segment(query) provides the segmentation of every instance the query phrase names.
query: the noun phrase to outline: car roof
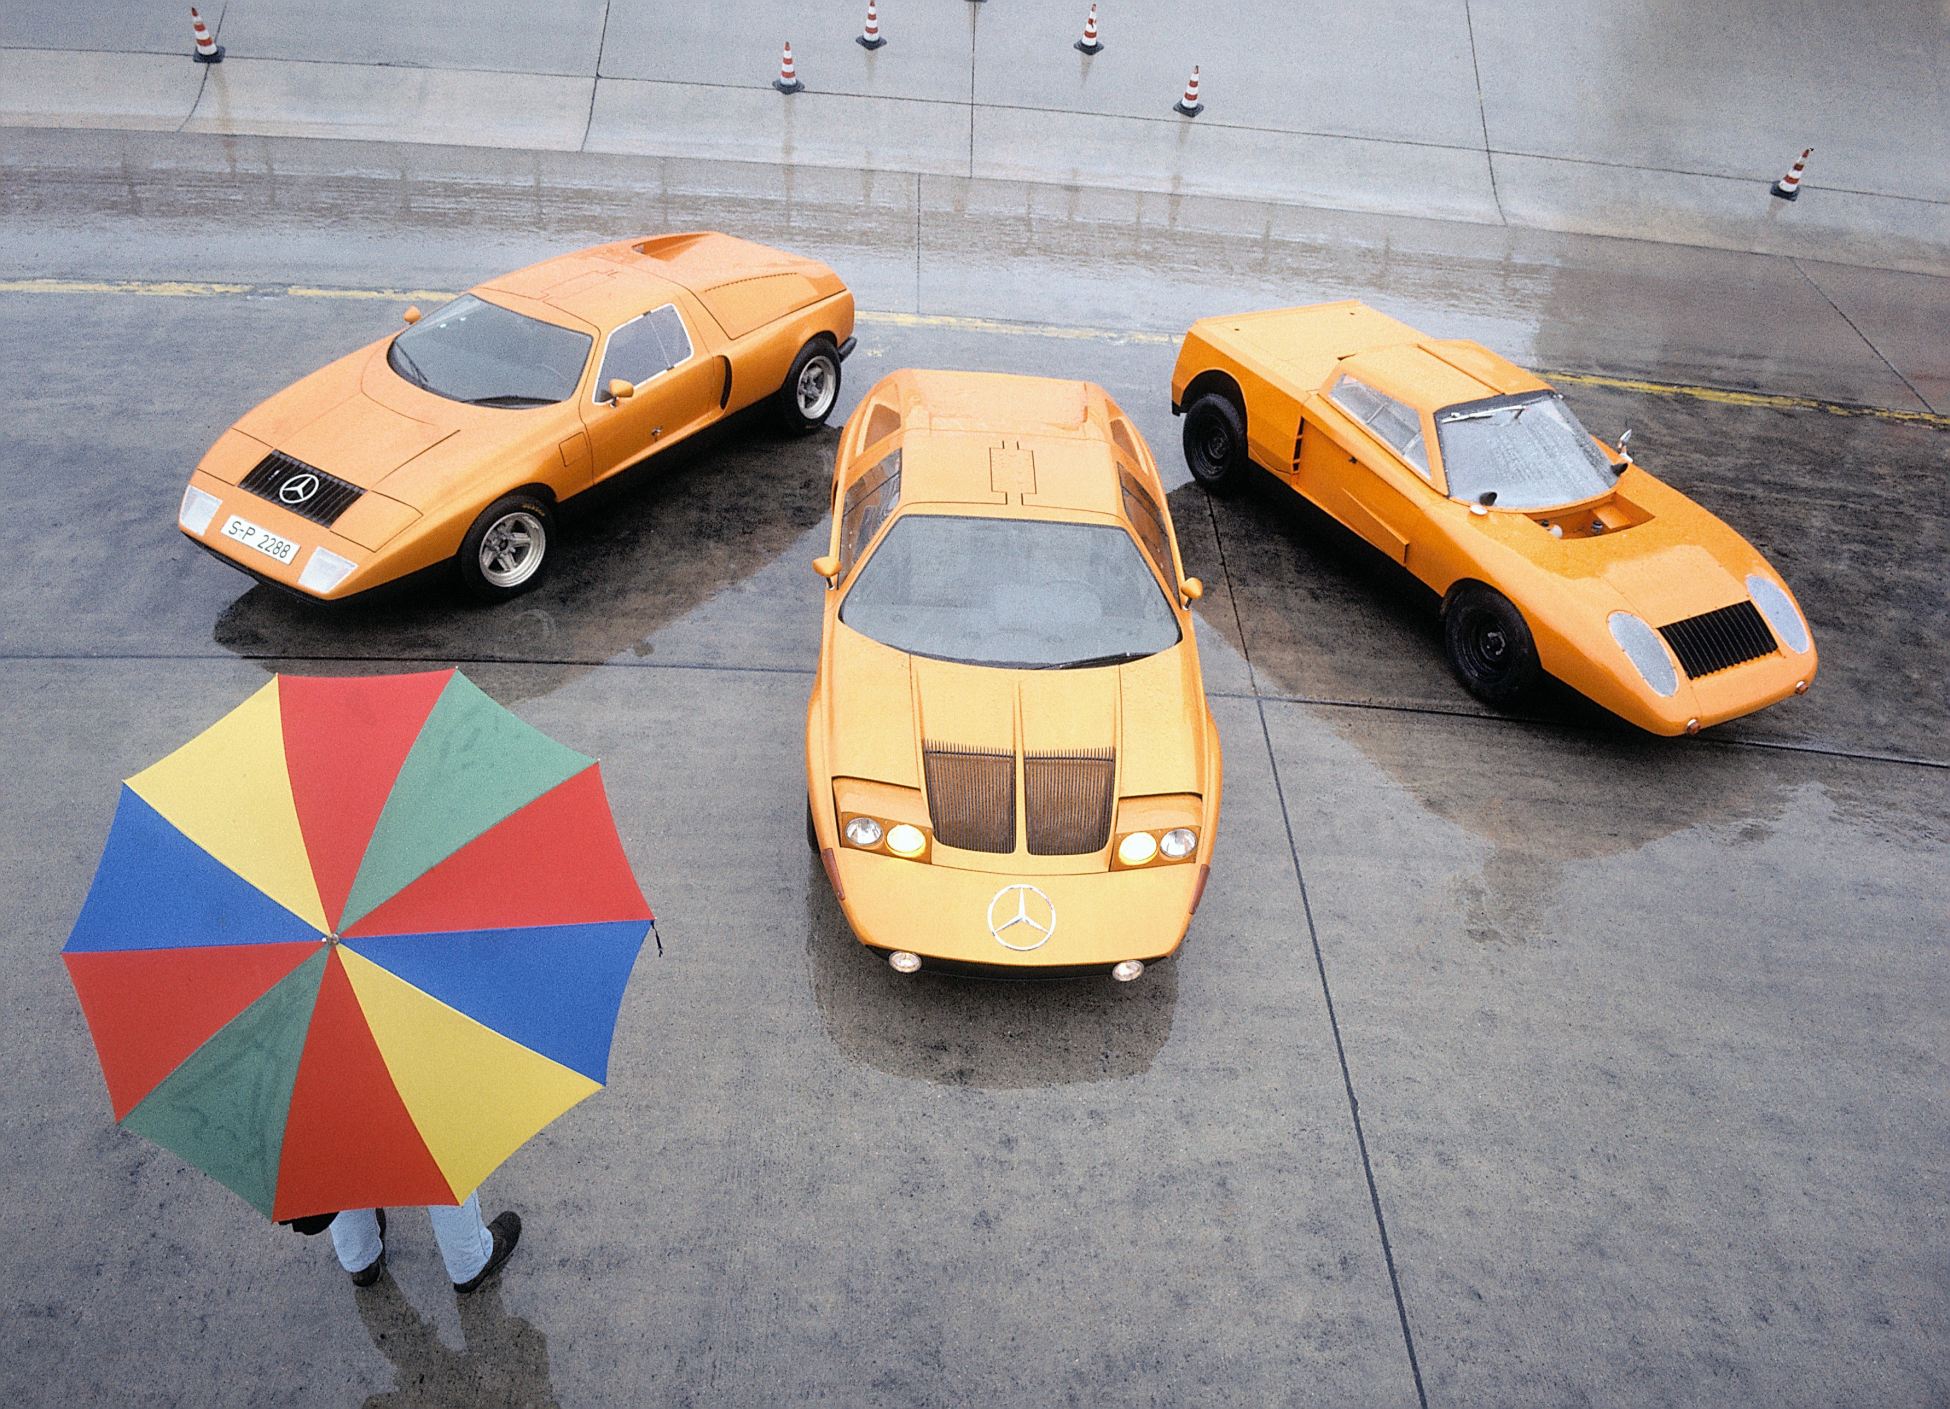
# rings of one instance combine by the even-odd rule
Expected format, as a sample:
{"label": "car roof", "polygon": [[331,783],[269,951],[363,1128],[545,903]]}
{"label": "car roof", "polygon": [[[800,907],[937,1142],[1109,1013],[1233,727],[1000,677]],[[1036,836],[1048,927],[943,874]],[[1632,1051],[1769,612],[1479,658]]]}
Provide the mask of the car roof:
{"label": "car roof", "polygon": [[1415,408],[1432,412],[1457,404],[1547,387],[1541,380],[1481,346],[1471,342],[1421,340],[1414,343],[1375,348],[1340,359],[1342,368],[1358,379]]}
{"label": "car roof", "polygon": [[[902,429],[902,508],[928,504],[1016,505],[1027,510],[1081,512],[1123,517],[1116,439],[1120,422],[1125,436],[1135,437],[1119,408],[1100,387],[1084,382],[1004,374],[902,370],[885,379],[869,393],[869,401],[887,405],[899,413]],[[1135,467],[1139,460],[1133,448],[1125,454]]]}

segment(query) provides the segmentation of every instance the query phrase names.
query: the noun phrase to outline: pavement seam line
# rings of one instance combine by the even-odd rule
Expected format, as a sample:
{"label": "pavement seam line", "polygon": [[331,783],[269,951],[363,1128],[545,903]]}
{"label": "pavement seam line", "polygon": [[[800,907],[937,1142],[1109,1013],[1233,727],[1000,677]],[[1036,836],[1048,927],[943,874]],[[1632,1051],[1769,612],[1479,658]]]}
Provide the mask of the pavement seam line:
{"label": "pavement seam line", "polygon": [[1799,258],[1792,258],[1788,261],[1806,282],[1851,329],[1892,374],[1902,381],[1921,406],[1933,411],[1931,404],[1909,380],[1813,277],[1807,270]]}
{"label": "pavement seam line", "polygon": [[597,96],[602,80],[602,66],[610,14],[610,0],[605,0],[599,36],[599,44],[592,79],[589,106],[585,121],[585,129],[577,150],[587,152],[589,136],[593,126],[593,119]]}
{"label": "pavement seam line", "polygon": [[1392,1247],[1385,1220],[1336,1009],[1325,969],[1324,958],[1285,795],[1278,762],[1272,742],[1263,699],[1258,699],[1256,705],[1293,868],[1347,1098],[1348,1107],[1407,1354],[1420,1409],[1427,1409],[1428,1401]]}
{"label": "pavement seam line", "polygon": [[1508,221],[1501,204],[1494,165],[1494,155],[1488,130],[1477,45],[1474,37],[1473,22],[1470,0],[1464,0],[1463,6],[1472,62],[1472,72],[1475,84],[1480,126],[1483,136],[1483,149],[1492,197],[1500,222],[1507,226]]}
{"label": "pavement seam line", "polygon": [[[454,296],[450,291],[338,288],[298,285],[187,281],[99,280],[32,277],[0,280],[0,294],[110,294],[181,297],[238,296],[257,298],[289,297],[393,301],[443,301]],[[1816,411],[1839,416],[1864,417],[1950,430],[1950,414],[1832,401],[1787,393],[1763,392],[1581,372],[1543,369],[1537,374],[1550,381],[1760,408]],[[1141,329],[1126,330],[1036,323],[960,315],[862,309],[855,314],[858,323],[903,327],[932,327],[964,332],[1149,346],[1176,346],[1182,336]]]}

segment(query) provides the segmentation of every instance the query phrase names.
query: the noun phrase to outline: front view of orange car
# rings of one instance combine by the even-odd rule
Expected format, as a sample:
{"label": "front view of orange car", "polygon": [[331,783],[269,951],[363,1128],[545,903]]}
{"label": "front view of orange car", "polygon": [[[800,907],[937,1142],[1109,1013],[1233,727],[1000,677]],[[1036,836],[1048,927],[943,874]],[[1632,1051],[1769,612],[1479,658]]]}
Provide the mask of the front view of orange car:
{"label": "front view of orange car", "polygon": [[890,375],[869,392],[843,432],[837,460],[831,550],[813,565],[826,584],[820,661],[807,716],[808,837],[857,936],[903,973],[932,968],[1021,978],[1107,973],[1127,982],[1178,948],[1203,893],[1213,852],[1221,797],[1221,746],[1206,701],[1189,608],[1203,587],[1183,574],[1154,461],[1133,425],[1098,386],[1037,378],[909,370]]}

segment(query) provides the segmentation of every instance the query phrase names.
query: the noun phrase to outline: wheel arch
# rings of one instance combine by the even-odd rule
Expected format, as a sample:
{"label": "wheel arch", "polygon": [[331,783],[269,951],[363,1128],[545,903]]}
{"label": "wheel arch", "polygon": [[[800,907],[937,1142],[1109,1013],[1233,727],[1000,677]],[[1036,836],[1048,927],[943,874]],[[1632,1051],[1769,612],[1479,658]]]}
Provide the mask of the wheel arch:
{"label": "wheel arch", "polygon": [[1180,402],[1174,405],[1174,414],[1180,414],[1201,397],[1210,393],[1221,394],[1231,401],[1239,413],[1243,426],[1248,423],[1246,398],[1238,381],[1230,372],[1217,368],[1211,368],[1197,374],[1188,384]]}

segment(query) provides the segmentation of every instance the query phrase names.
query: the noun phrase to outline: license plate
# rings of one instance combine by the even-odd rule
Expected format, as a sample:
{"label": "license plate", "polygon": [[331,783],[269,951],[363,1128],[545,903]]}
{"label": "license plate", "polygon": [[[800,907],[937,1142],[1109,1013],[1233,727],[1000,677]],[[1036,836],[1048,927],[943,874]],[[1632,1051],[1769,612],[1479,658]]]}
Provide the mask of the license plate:
{"label": "license plate", "polygon": [[299,544],[281,537],[239,516],[232,515],[222,529],[222,536],[252,548],[284,564],[291,564],[299,550]]}

